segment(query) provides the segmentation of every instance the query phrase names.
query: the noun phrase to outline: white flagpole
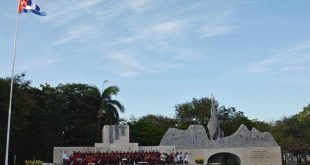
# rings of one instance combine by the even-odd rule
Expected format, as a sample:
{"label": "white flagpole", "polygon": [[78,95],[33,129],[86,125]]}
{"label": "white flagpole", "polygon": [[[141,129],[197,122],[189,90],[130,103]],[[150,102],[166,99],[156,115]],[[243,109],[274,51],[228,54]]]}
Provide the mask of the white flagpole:
{"label": "white flagpole", "polygon": [[17,35],[18,27],[18,20],[19,14],[17,10],[16,21],[15,36],[14,40],[13,51],[13,59],[12,64],[11,81],[10,93],[9,106],[8,119],[7,132],[6,149],[5,161],[5,165],[8,165],[9,145],[10,132],[11,116],[12,97],[13,89],[14,74],[15,66],[15,62],[16,46]]}

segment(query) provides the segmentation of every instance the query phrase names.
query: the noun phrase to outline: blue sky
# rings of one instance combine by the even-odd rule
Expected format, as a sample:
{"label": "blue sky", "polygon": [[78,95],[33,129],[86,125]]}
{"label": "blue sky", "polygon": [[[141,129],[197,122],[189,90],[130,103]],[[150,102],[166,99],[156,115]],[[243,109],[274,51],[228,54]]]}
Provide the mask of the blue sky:
{"label": "blue sky", "polygon": [[[159,114],[169,116],[174,116],[174,105],[188,101],[194,98],[209,97],[212,91],[220,104],[229,107],[235,107],[251,119],[256,118],[260,120],[271,121],[297,113],[310,102],[310,33],[310,14],[309,9],[310,1],[304,0],[293,1],[269,0],[162,0],[38,0],[34,1],[48,14],[45,18],[31,14],[23,14],[19,16],[19,26],[16,57],[16,73],[26,72],[26,79],[32,80],[34,86],[44,83],[48,83],[54,86],[60,83],[85,83],[97,86],[102,89],[103,80],[109,80],[108,85],[118,85],[121,90],[117,97],[124,105],[127,112],[121,116],[128,118],[132,115],[139,117],[148,114]],[[0,55],[0,77],[10,76],[11,62],[17,2],[10,0],[1,0]]]}

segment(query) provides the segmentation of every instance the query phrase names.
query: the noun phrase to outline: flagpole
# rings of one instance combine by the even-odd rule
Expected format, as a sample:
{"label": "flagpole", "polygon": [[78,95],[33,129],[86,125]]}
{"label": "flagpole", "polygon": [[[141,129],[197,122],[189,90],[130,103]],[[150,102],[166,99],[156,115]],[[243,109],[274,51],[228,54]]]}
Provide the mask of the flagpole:
{"label": "flagpole", "polygon": [[18,20],[19,14],[17,10],[16,19],[16,24],[15,33],[13,49],[13,56],[12,65],[11,80],[10,93],[9,106],[8,119],[7,132],[6,149],[5,161],[5,165],[8,165],[9,146],[10,133],[11,115],[12,99],[13,89],[14,73],[15,67],[15,63],[16,45],[17,36],[18,26]]}

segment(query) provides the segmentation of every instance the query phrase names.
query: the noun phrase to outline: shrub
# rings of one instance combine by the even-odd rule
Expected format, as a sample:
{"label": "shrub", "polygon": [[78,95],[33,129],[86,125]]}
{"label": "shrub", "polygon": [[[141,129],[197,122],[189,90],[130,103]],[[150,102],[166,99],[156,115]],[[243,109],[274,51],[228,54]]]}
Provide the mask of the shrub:
{"label": "shrub", "polygon": [[43,165],[43,161],[39,160],[25,160],[24,163],[25,161],[25,165]]}
{"label": "shrub", "polygon": [[198,158],[196,158],[195,161],[196,164],[203,164],[205,159],[204,159],[200,157]]}

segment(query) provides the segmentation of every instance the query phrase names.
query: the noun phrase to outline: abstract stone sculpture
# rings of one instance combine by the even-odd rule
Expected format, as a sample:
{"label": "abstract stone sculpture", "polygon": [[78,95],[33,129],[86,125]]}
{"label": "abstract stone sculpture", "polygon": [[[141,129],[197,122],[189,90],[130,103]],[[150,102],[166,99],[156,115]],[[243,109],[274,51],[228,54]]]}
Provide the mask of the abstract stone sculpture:
{"label": "abstract stone sculpture", "polygon": [[271,134],[267,132],[261,132],[254,128],[250,132],[246,126],[242,124],[237,131],[233,134],[229,136],[215,140],[209,140],[205,130],[203,126],[199,125],[190,125],[187,130],[182,130],[171,128],[166,132],[161,141],[160,146],[174,146],[178,149],[194,148],[196,149],[211,148],[231,148],[254,147],[265,147],[278,146],[278,145]]}
{"label": "abstract stone sculpture", "polygon": [[187,130],[181,130],[174,128],[168,128],[170,129],[166,132],[161,141],[160,146],[176,146],[180,148],[202,148],[206,147],[209,142],[209,140],[206,132],[203,126],[201,125],[190,125]]}
{"label": "abstract stone sculpture", "polygon": [[263,133],[254,128],[250,131],[248,129],[243,123],[236,132],[230,136],[224,137],[224,132],[220,128],[218,118],[218,114],[215,107],[215,100],[212,94],[211,101],[211,117],[209,121],[207,126],[209,131],[210,137],[210,141],[207,135],[205,128],[201,125],[190,125],[187,130],[181,130],[174,128],[169,128],[163,137],[161,141],[160,146],[174,146],[178,149],[186,149],[193,148],[197,149],[210,148],[225,148],[260,147],[265,147],[278,146],[278,145],[271,134],[267,132]]}
{"label": "abstract stone sculpture", "polygon": [[217,111],[215,107],[215,100],[212,94],[211,99],[211,116],[209,121],[207,125],[209,132],[210,136],[210,140],[216,140],[216,139],[224,137],[224,133],[220,128],[218,119],[218,115]]}

